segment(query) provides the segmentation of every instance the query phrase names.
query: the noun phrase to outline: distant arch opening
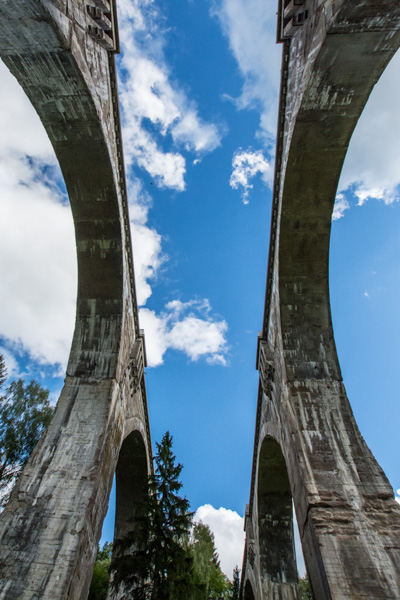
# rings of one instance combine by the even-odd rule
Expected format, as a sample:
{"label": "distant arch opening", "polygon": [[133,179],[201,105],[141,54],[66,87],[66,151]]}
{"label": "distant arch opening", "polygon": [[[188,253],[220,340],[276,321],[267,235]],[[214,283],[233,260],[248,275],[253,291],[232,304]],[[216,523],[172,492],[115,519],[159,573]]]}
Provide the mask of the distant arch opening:
{"label": "distant arch opening", "polygon": [[134,567],[129,559],[138,549],[137,543],[141,522],[141,511],[147,488],[148,474],[148,462],[145,444],[141,433],[136,430],[127,436],[122,445],[115,474],[116,492],[115,525],[113,547],[113,558],[110,589],[107,596],[109,600],[120,597],[119,592],[124,590],[126,584],[125,575],[129,578],[130,586],[135,576]]}
{"label": "distant arch opening", "polygon": [[285,460],[279,444],[270,436],[266,436],[262,443],[259,458],[258,487],[258,518],[260,567],[262,580],[266,580],[275,583],[297,583],[298,579],[295,554],[293,524],[292,497]]}
{"label": "distant arch opening", "polygon": [[249,580],[247,580],[245,585],[244,594],[244,600],[255,600],[255,598],[252,586]]}
{"label": "distant arch opening", "polygon": [[115,523],[114,542],[124,539],[127,535],[131,535],[135,530],[137,512],[143,500],[145,493],[148,475],[147,455],[144,441],[140,432],[136,430],[127,436],[122,445],[116,470],[116,504]]}

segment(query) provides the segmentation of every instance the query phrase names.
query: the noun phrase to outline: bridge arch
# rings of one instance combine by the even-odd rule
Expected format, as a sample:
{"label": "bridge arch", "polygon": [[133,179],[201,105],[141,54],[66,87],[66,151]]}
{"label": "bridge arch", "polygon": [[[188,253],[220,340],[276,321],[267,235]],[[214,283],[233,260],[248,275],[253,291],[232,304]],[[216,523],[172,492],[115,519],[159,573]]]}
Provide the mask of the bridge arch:
{"label": "bridge arch", "polygon": [[[139,331],[120,131],[114,57],[89,34],[94,31],[85,3],[45,3],[40,0],[20,0],[16,3],[4,3],[0,25],[0,56],[22,87],[36,110],[48,134],[63,173],[74,219],[78,269],[78,283],[76,321],[66,378],[52,423],[21,476],[0,521],[0,537],[2,549],[0,598],[15,599],[68,597],[72,600],[85,600],[119,452],[122,446],[120,470],[127,471],[126,460],[135,450],[139,453],[131,475],[141,479],[145,470],[143,444],[150,458],[151,444],[144,379],[144,343]],[[136,434],[123,438],[131,419],[137,419],[144,434],[140,441]],[[119,531],[128,520],[126,505],[120,499]],[[119,482],[120,497],[125,495]]]}
{"label": "bridge arch", "polygon": [[[125,437],[120,450],[115,474],[116,490],[115,525],[113,547],[113,559],[129,556],[137,549],[137,541],[140,536],[140,528],[142,521],[141,511],[147,491],[148,477],[151,467],[144,437],[139,429],[134,429]],[[110,580],[115,585],[110,585],[107,596],[108,600],[121,597],[124,593],[125,576],[126,572],[123,567],[119,578],[116,573],[112,571]],[[132,577],[132,564],[130,562],[128,574],[130,581]]]}
{"label": "bridge arch", "polygon": [[290,99],[294,113],[292,120],[293,127],[287,134],[287,157],[283,183],[279,244],[279,299],[285,359],[288,379],[329,378],[342,380],[332,329],[329,290],[329,254],[331,219],[339,178],[352,133],[372,90],[400,43],[400,36],[398,32],[391,37],[389,45],[386,29],[359,34],[341,29],[340,23],[354,18],[352,8],[343,3],[337,29],[327,35],[313,57],[312,70],[309,65],[303,65],[304,71],[310,70],[303,89],[296,89],[293,81],[288,80],[289,93],[298,94],[299,100]]}
{"label": "bridge arch", "polygon": [[[52,144],[63,175],[69,198],[74,222],[78,272],[76,322],[67,374],[71,376],[111,376],[115,373],[123,310],[124,271],[126,234],[121,224],[121,201],[119,189],[115,136],[112,127],[106,128],[111,116],[105,117],[110,108],[111,90],[107,77],[110,66],[109,56],[91,38],[87,39],[84,53],[90,52],[97,63],[97,80],[92,73],[80,45],[78,15],[71,19],[68,40],[63,28],[39,0],[32,2],[25,0],[12,9],[5,9],[0,53],[4,62],[24,90],[40,118]],[[10,37],[9,30],[18,31],[19,35]],[[101,89],[106,83],[110,89]]]}
{"label": "bridge arch", "polygon": [[290,474],[305,557],[315,599],[370,597],[389,598],[399,592],[399,580],[394,566],[393,549],[382,520],[370,521],[371,511],[390,514],[394,537],[399,530],[399,512],[394,500],[391,486],[360,435],[344,389],[333,333],[329,293],[329,252],[331,219],[340,173],[353,130],[375,84],[400,44],[400,11],[397,3],[386,0],[379,6],[370,0],[356,6],[348,2],[333,3],[327,0],[312,12],[309,22],[284,43],[281,113],[285,115],[277,164],[278,193],[273,219],[278,234],[271,238],[276,250],[269,291],[273,289],[272,311],[267,307],[264,337],[275,341],[275,368],[285,379],[285,390],[279,390],[274,400],[282,425],[282,437],[291,470]]}

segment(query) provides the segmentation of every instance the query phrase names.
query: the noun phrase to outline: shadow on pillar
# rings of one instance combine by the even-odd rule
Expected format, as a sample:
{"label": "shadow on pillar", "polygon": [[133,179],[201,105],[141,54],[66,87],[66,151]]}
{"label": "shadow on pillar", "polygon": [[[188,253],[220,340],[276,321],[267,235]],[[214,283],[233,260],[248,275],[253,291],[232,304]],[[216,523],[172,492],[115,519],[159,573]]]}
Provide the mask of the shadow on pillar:
{"label": "shadow on pillar", "polygon": [[141,583],[139,574],[135,571],[135,560],[134,556],[139,548],[140,529],[143,522],[141,511],[147,488],[148,476],[148,463],[146,450],[143,438],[139,431],[134,431],[124,440],[120,452],[116,472],[116,505],[115,524],[113,548],[112,567],[107,600],[118,600],[126,597],[127,589],[130,588],[129,597],[135,598],[131,587]]}
{"label": "shadow on pillar", "polygon": [[[295,554],[293,523],[292,496],[287,472],[286,463],[279,444],[271,436],[266,436],[262,443],[259,458],[258,487],[258,531],[260,570],[262,597],[267,599],[292,600],[298,598],[298,577]],[[249,600],[255,597],[248,595]]]}

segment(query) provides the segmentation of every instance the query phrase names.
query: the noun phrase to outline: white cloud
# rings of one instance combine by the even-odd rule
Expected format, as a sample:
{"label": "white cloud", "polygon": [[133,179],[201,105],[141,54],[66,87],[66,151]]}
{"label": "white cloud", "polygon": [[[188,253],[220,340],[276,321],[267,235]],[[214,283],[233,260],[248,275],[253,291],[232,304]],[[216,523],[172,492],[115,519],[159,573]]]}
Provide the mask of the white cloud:
{"label": "white cloud", "polygon": [[234,189],[242,188],[241,192],[243,204],[248,204],[249,200],[248,198],[250,189],[254,186],[250,182],[259,172],[266,183],[271,183],[272,179],[272,171],[270,163],[264,156],[261,150],[254,151],[250,148],[244,151],[240,148],[235,153],[233,157],[232,164],[233,170],[230,179],[230,186]]}
{"label": "white cloud", "polygon": [[162,251],[162,239],[159,233],[147,225],[149,208],[150,210],[152,203],[151,197],[143,189],[141,182],[137,179],[131,180],[128,187],[129,206],[133,251],[135,271],[135,277],[138,305],[141,306],[145,305],[152,292],[151,283],[156,280],[161,267],[167,259],[166,255]]}
{"label": "white cloud", "polygon": [[76,292],[76,257],[72,217],[64,195],[55,182],[61,178],[51,145],[36,113],[20,87],[4,65],[0,61],[0,76],[2,83],[0,94],[0,187],[0,276],[2,283],[0,290],[0,333],[5,339],[9,352],[14,348],[25,349],[40,363],[65,364],[68,357],[74,321]]}
{"label": "white cloud", "polygon": [[360,119],[352,137],[339,184],[339,191],[349,190],[353,192],[360,207],[367,199],[377,199],[389,204],[400,199],[399,187],[400,183],[400,147],[399,143],[400,131],[400,122],[398,118],[398,99],[400,95],[400,52],[397,52],[375,87]]}
{"label": "white cloud", "polygon": [[350,205],[343,193],[339,193],[336,197],[334,207],[333,209],[332,220],[337,220],[343,217],[346,210],[350,209]]}
{"label": "white cloud", "polygon": [[19,367],[17,362],[13,354],[8,350],[4,347],[0,346],[0,353],[3,357],[5,362],[7,378],[18,377],[20,375],[19,371]]}
{"label": "white cloud", "polygon": [[21,156],[30,155],[55,166],[56,162],[51,144],[35,111],[20,86],[0,59],[1,98],[0,111],[0,156],[3,157],[10,153]]}
{"label": "white cloud", "polygon": [[122,75],[120,86],[120,98],[123,111],[123,133],[125,145],[127,164],[136,164],[147,171],[159,186],[182,191],[185,187],[186,160],[179,151],[163,151],[162,146],[168,136],[169,143],[183,148],[187,151],[202,154],[212,151],[220,144],[221,132],[215,124],[205,123],[200,117],[196,106],[172,79],[164,54],[165,37],[160,24],[160,18],[155,3],[151,0],[135,0],[131,2],[123,1],[119,6],[119,16],[120,34],[123,52],[120,64]]}
{"label": "white cloud", "polygon": [[396,503],[397,501],[400,505],[400,489],[397,489],[395,497]]}
{"label": "white cloud", "polygon": [[213,14],[218,16],[222,28],[228,39],[231,50],[237,62],[244,81],[241,96],[235,101],[238,108],[255,108],[259,110],[261,134],[268,146],[272,146],[275,139],[279,91],[281,46],[276,44],[276,15],[277,5],[275,1],[261,0],[214,0]]}
{"label": "white cloud", "polygon": [[194,521],[201,521],[209,526],[215,537],[215,544],[219,556],[222,571],[232,580],[233,570],[237,564],[241,569],[242,565],[244,548],[244,533],[243,529],[244,523],[244,519],[236,512],[222,507],[217,509],[208,503],[198,508],[194,516]]}
{"label": "white cloud", "polygon": [[[389,204],[400,199],[400,146],[398,142],[400,135],[400,121],[398,117],[398,99],[400,95],[400,51],[398,51],[376,86],[354,132],[349,148],[339,184],[339,192],[349,191],[353,193],[357,204],[361,206],[367,199],[377,199]],[[222,28],[228,39],[232,53],[236,59],[244,81],[241,95],[235,101],[238,108],[254,108],[259,110],[261,133],[268,146],[273,144],[276,133],[281,46],[275,44],[276,28],[276,3],[268,0],[214,0],[213,14],[218,16]],[[341,218],[349,207],[349,201],[339,196],[333,216],[334,220]]]}
{"label": "white cloud", "polygon": [[65,365],[68,357],[74,322],[76,294],[76,259],[73,224],[70,208],[61,202],[65,199],[47,182],[43,164],[11,155],[0,157],[0,229],[0,278],[2,282],[0,290],[0,333],[4,337],[21,343],[38,362]]}
{"label": "white cloud", "polygon": [[178,350],[186,354],[191,361],[196,361],[204,357],[209,364],[226,365],[227,340],[226,342],[227,323],[223,320],[218,320],[211,315],[208,301],[193,300],[185,303],[176,300],[167,304],[164,311],[157,315],[154,311],[143,307],[139,313],[140,323],[145,332],[147,358],[149,366],[156,366],[162,364],[165,352],[169,349]]}
{"label": "white cloud", "polygon": [[[234,567],[237,565],[241,568],[243,559],[244,547],[244,519],[236,512],[222,507],[218,509],[209,504],[198,507],[194,517],[194,521],[201,521],[209,526],[215,537],[215,544],[220,558],[222,571],[231,579]],[[303,577],[306,573],[299,532],[295,513],[293,510],[293,520],[297,567],[299,575]]]}
{"label": "white cloud", "polygon": [[[52,147],[36,114],[20,87],[2,63],[0,63],[1,88],[0,93],[0,194],[2,201],[0,207],[1,300],[0,331],[7,348],[29,353],[38,363],[66,366],[74,324],[76,293],[76,256],[71,212],[64,193],[57,183],[62,181]],[[120,35],[124,52],[121,61],[122,80],[120,85],[124,122],[124,135],[128,172],[130,165],[136,164],[148,171],[158,185],[182,191],[185,186],[186,161],[180,149],[196,154],[195,162],[219,145],[221,134],[217,126],[203,121],[196,106],[172,79],[164,57],[165,38],[156,4],[151,0],[121,0],[119,5]],[[147,309],[141,317],[146,323],[150,363],[159,365],[168,347],[183,351],[192,361],[204,356],[209,363],[225,364],[226,340],[226,322],[211,317],[198,300],[186,304],[180,317],[172,316],[168,308],[158,316]],[[162,250],[162,239],[159,233],[147,224],[151,200],[139,180],[130,173],[128,188],[138,303],[144,305],[152,293],[152,287],[167,259]],[[154,341],[149,338],[154,331]],[[173,150],[164,150],[167,145]]]}

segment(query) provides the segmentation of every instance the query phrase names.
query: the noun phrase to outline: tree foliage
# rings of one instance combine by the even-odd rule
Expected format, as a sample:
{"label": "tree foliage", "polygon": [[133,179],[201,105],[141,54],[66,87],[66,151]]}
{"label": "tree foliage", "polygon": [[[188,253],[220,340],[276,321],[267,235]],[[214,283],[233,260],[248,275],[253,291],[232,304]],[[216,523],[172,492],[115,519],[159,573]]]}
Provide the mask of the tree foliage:
{"label": "tree foliage", "polygon": [[182,485],[179,479],[183,466],[175,463],[176,458],[172,451],[172,437],[168,431],[157,448],[155,459],[156,466],[154,474],[149,477],[148,485],[142,505],[138,508],[136,528],[132,535],[116,543],[112,564],[113,578],[113,585],[117,587],[122,586],[126,595],[136,600],[188,600],[188,596],[192,566],[192,560],[187,551],[187,542],[189,538],[192,519],[188,500],[178,495]]}
{"label": "tree foliage", "polygon": [[233,579],[231,589],[231,594],[230,596],[231,600],[239,600],[240,590],[240,571],[237,565],[236,565],[233,571]]}
{"label": "tree foliage", "polygon": [[112,581],[115,591],[132,600],[229,600],[231,591],[231,584],[221,570],[215,546],[214,537],[208,526],[202,523],[193,524],[188,500],[180,496],[181,483],[179,478],[183,467],[178,463],[172,449],[172,437],[168,431],[157,448],[155,459],[155,473],[149,477],[145,498],[141,506],[137,507],[134,531],[123,540],[116,542],[111,567]]}
{"label": "tree foliage", "polygon": [[7,372],[5,363],[4,358],[0,353],[0,388],[1,388],[6,380],[7,376]]}
{"label": "tree foliage", "polygon": [[[27,386],[21,378],[10,383],[3,395],[0,395],[0,506],[5,506],[12,487],[45,429],[50,423],[54,410],[48,399],[49,392],[33,380]],[[5,378],[5,372],[4,361],[0,361],[0,381]]]}
{"label": "tree foliage", "polygon": [[228,579],[222,572],[220,567],[219,558],[215,546],[214,535],[206,524],[200,522],[194,524],[193,530],[189,547],[189,551],[193,559],[193,573],[190,600],[217,600],[228,599],[230,596],[231,585]]}
{"label": "tree foliage", "polygon": [[106,600],[108,585],[109,584],[112,548],[112,543],[106,542],[101,549],[99,548],[94,566],[92,579],[89,591],[88,600]]}
{"label": "tree foliage", "polygon": [[313,600],[313,597],[311,591],[309,582],[306,576],[302,578],[299,578],[299,584],[300,600]]}

